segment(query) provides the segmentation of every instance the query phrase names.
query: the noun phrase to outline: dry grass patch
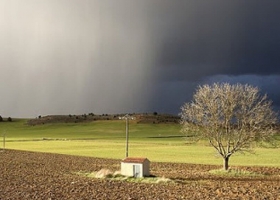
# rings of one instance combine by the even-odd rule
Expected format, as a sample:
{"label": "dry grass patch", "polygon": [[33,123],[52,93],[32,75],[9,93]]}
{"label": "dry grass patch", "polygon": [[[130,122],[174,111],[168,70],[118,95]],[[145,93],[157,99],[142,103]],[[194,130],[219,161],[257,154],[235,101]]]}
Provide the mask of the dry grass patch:
{"label": "dry grass patch", "polygon": [[226,170],[222,169],[210,170],[209,173],[215,175],[227,176],[234,177],[261,177],[265,175],[257,173],[256,172],[252,172],[245,170],[240,169],[236,168],[238,169],[232,169]]}
{"label": "dry grass patch", "polygon": [[165,183],[174,183],[176,182],[172,180],[163,176],[161,177],[149,176],[151,177],[144,177],[138,178],[121,175],[121,172],[119,171],[112,172],[111,170],[107,169],[102,169],[96,172],[77,172],[76,174],[80,175],[81,176],[85,176],[90,178],[105,179],[113,180],[118,181],[122,181],[138,183],[154,183],[158,184]]}

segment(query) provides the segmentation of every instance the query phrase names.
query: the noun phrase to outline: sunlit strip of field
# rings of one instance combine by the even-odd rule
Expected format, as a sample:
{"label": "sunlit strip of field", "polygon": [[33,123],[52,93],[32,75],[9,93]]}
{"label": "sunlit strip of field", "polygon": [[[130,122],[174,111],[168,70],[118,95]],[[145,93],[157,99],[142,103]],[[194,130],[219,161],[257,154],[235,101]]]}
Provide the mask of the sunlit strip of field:
{"label": "sunlit strip of field", "polygon": [[[107,158],[122,159],[125,157],[126,140],[125,127],[125,122],[121,120],[111,121],[98,121],[90,123],[46,124],[45,125],[31,126],[26,125],[26,120],[16,120],[11,123],[0,123],[0,143],[0,148],[4,148],[3,137],[5,133],[5,148],[33,151],[75,155]],[[134,157],[148,157],[151,161],[193,163],[200,164],[215,164],[222,165],[222,159],[208,143],[204,141],[194,144],[186,144],[186,139],[180,131],[180,124],[139,124],[131,122],[129,129],[129,156]],[[230,166],[237,165],[245,165],[250,166],[254,165],[263,166],[280,166],[280,148],[255,148],[255,154],[234,154],[230,159]]]}
{"label": "sunlit strip of field", "polygon": [[[123,159],[125,156],[125,141],[87,140],[66,140],[64,141],[36,141],[14,142],[8,142],[6,146],[10,149],[15,149],[32,151],[56,153],[74,155],[106,158]],[[129,145],[129,156],[134,157],[148,157],[151,161],[168,162],[195,163],[196,164],[213,164],[222,165],[222,158],[216,153],[212,147],[199,145],[170,144],[158,143],[150,143],[138,141],[132,141]],[[276,166],[280,167],[280,156],[279,158],[280,148],[255,148],[255,154],[238,154],[231,156],[230,165],[263,166]]]}

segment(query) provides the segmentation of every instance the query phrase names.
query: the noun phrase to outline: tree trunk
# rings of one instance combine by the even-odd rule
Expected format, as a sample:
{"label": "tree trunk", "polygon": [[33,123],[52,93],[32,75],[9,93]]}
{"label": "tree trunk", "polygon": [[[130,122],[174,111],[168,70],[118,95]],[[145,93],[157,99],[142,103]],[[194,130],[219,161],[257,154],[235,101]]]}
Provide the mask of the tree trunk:
{"label": "tree trunk", "polygon": [[229,164],[229,157],[225,157],[224,160],[224,170],[228,170],[229,166],[228,162]]}

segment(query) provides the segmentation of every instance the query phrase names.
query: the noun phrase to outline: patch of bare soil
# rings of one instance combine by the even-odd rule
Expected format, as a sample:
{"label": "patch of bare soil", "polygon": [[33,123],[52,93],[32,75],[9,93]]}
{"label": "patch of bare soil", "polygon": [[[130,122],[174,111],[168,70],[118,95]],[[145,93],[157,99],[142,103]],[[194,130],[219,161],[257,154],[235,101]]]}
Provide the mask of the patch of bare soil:
{"label": "patch of bare soil", "polygon": [[156,176],[163,176],[175,180],[170,183],[137,183],[104,179],[97,179],[79,176],[77,172],[87,172],[98,171],[104,168],[116,171],[120,169],[120,160],[94,158],[31,152],[11,150],[0,151],[0,200],[15,199],[44,199],[48,200],[55,199],[139,199],[280,199],[280,168],[258,167],[240,167],[238,168],[264,175],[263,176],[249,177],[226,177],[210,174],[208,170],[221,168],[219,166],[170,163],[151,163],[151,173]]}

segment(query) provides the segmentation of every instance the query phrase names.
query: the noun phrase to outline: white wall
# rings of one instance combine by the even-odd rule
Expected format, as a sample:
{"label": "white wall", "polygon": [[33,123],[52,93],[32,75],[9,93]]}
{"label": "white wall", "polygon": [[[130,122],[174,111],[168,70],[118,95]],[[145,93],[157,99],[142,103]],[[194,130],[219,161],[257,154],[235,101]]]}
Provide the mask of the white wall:
{"label": "white wall", "polygon": [[133,168],[134,165],[139,165],[140,167],[140,172],[139,177],[143,177],[143,164],[137,163],[123,163],[122,161],[121,166],[121,174],[125,176],[134,176],[133,171],[134,173]]}

